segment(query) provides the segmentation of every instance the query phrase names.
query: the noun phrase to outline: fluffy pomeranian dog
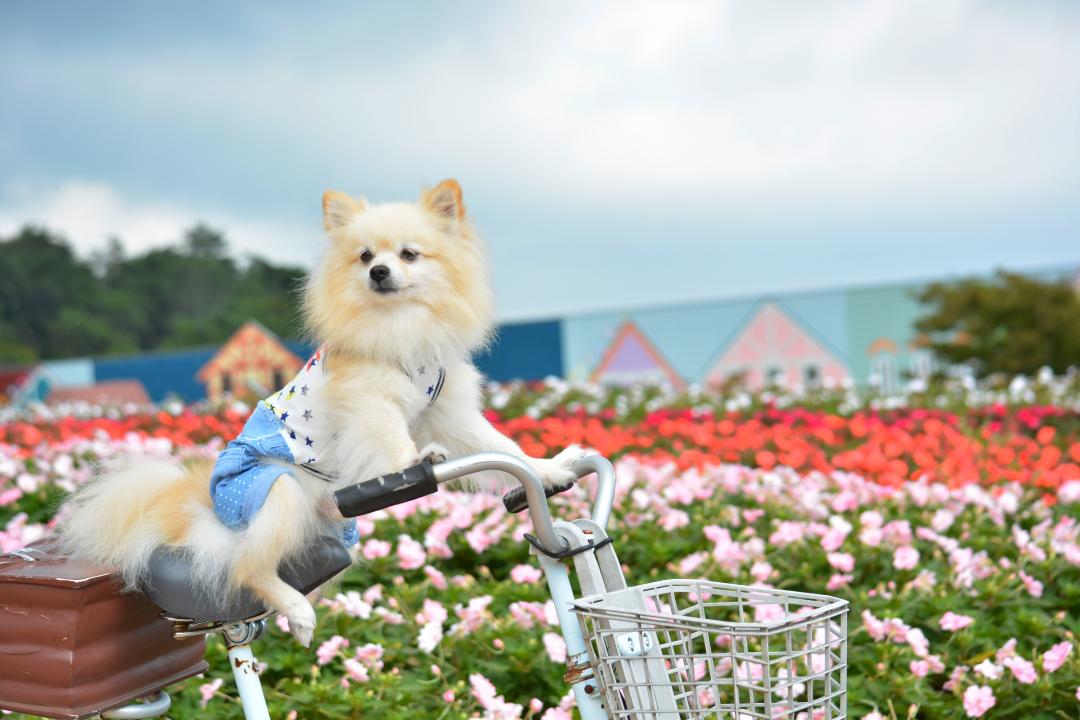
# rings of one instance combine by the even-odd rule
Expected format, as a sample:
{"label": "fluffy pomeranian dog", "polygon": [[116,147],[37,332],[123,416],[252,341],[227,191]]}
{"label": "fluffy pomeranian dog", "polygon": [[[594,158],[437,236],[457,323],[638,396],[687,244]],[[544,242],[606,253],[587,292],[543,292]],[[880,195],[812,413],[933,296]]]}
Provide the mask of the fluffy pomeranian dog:
{"label": "fluffy pomeranian dog", "polygon": [[332,190],[323,195],[323,219],[330,246],[305,286],[303,307],[307,328],[320,347],[291,383],[259,403],[242,431],[214,461],[181,463],[133,457],[107,467],[72,497],[72,511],[59,532],[67,551],[114,568],[128,588],[137,589],[145,580],[150,555],[162,544],[181,549],[192,558],[193,584],[203,592],[222,594],[246,588],[288,619],[291,632],[304,645],[310,644],[316,616],[309,600],[277,576],[282,560],[299,555],[317,535],[341,533],[347,543],[356,541],[355,523],[343,519],[332,500],[334,490],[410,466],[426,458],[438,459],[483,451],[498,451],[525,458],[548,485],[564,485],[576,479],[571,466],[583,453],[573,446],[551,459],[527,458],[515,442],[496,431],[481,413],[480,376],[470,362],[470,354],[487,343],[492,331],[492,303],[483,248],[468,217],[458,182],[447,179],[412,202],[374,204]]}

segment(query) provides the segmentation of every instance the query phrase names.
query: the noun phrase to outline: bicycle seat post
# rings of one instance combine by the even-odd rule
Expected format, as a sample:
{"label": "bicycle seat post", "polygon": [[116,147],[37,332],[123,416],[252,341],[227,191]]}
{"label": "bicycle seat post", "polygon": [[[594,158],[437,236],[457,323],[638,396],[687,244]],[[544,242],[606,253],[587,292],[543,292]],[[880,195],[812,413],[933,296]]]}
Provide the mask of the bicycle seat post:
{"label": "bicycle seat post", "polygon": [[257,663],[251,649],[251,643],[265,633],[266,623],[265,619],[260,619],[227,625],[222,630],[222,636],[228,650],[228,656],[246,720],[269,720],[269,714],[260,681]]}

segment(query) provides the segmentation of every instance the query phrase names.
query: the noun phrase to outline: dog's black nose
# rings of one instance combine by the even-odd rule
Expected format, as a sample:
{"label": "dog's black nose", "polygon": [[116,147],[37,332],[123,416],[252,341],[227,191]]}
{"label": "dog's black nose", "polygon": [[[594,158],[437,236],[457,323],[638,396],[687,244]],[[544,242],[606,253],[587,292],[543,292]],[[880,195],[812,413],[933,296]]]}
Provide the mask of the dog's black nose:
{"label": "dog's black nose", "polygon": [[387,266],[383,265],[376,265],[371,268],[369,274],[371,279],[376,282],[380,282],[390,276],[391,272]]}

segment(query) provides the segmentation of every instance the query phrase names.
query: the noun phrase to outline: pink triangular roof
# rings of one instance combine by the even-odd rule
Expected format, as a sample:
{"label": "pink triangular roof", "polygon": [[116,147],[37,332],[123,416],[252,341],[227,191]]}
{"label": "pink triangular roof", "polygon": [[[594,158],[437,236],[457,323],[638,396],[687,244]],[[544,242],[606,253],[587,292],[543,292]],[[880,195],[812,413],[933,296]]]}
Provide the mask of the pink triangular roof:
{"label": "pink triangular roof", "polygon": [[842,361],[776,304],[768,303],[761,306],[746,325],[715,362],[706,375],[711,380],[715,380],[736,368],[762,368],[778,362],[785,363],[797,360],[813,361],[825,365],[845,366]]}
{"label": "pink triangular roof", "polygon": [[651,373],[661,373],[674,387],[683,387],[683,381],[680,375],[676,372],[634,322],[627,320],[619,329],[615,338],[605,351],[604,355],[591,376],[594,383],[608,377],[621,377],[631,378],[636,375],[646,376]]}

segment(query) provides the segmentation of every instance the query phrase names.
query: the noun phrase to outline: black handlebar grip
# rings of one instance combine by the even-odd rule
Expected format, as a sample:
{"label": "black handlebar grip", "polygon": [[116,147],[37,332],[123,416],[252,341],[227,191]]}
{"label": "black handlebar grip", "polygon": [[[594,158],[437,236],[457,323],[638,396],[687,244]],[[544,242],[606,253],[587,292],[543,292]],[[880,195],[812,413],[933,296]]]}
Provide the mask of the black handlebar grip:
{"label": "black handlebar grip", "polygon": [[[502,501],[506,510],[510,513],[517,513],[528,508],[528,501],[524,487],[519,486],[509,491],[503,495]],[[545,488],[545,496],[548,498],[565,491],[573,487],[575,483],[571,482],[565,485],[549,487]]]}
{"label": "black handlebar grip", "polygon": [[344,517],[354,517],[367,514],[434,493],[438,489],[432,465],[428,460],[400,472],[390,474],[343,488],[334,493],[335,502]]}

